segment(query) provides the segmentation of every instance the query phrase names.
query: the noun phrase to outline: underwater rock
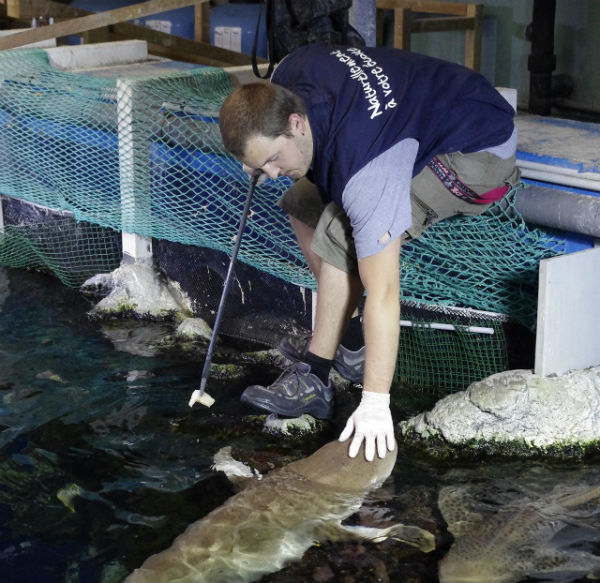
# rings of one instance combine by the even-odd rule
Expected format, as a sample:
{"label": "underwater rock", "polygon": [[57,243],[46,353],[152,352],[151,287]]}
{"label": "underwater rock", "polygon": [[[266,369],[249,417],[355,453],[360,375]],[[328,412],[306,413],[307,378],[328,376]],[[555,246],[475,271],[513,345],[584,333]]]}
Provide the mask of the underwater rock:
{"label": "underwater rock", "polygon": [[443,487],[439,496],[439,509],[455,541],[439,564],[439,583],[517,583],[529,577],[566,583],[586,576],[595,579],[600,577],[600,557],[585,549],[585,541],[596,541],[600,538],[598,510],[600,499],[600,486],[582,484],[574,486],[557,485],[553,491],[536,498],[511,489],[511,496],[503,503],[495,503],[486,488],[480,484],[461,484]]}
{"label": "underwater rock", "polygon": [[[122,564],[117,561],[113,561],[108,563],[102,567],[101,575],[99,580],[102,582],[121,581],[127,574],[127,570]],[[81,579],[77,579],[78,582]]]}
{"label": "underwater rock", "polygon": [[310,415],[304,414],[296,418],[288,418],[280,417],[275,414],[269,414],[266,418],[262,429],[267,433],[296,437],[314,433],[322,429],[326,422],[316,419]]}
{"label": "underwater rock", "polygon": [[154,319],[162,319],[171,317],[175,314],[182,314],[191,313],[191,301],[176,283],[168,280],[154,268],[151,261],[140,260],[130,263],[123,262],[120,267],[108,274],[97,274],[85,282],[80,289],[86,295],[108,295],[98,302],[91,312],[97,315],[136,314],[141,317],[150,317]]}
{"label": "underwater rock", "polygon": [[66,384],[67,382],[59,375],[50,370],[46,370],[37,374],[36,377],[38,379],[44,379],[51,380],[58,383]]}
{"label": "underwater rock", "polygon": [[380,542],[388,538],[401,540],[428,553],[435,548],[434,535],[418,527],[395,524],[384,528],[342,525],[342,521],[358,509],[369,492],[379,487],[392,472],[398,452],[390,452],[385,458],[367,462],[362,454],[353,459],[347,455],[347,444],[331,441],[307,458],[300,459],[251,482],[247,487],[200,520],[192,524],[173,543],[170,548],[149,558],[126,579],[125,583],[162,582],[177,581],[181,582],[244,583],[259,580],[263,575],[281,570],[288,562],[300,559],[306,550],[318,541],[361,540]]}
{"label": "underwater rock", "polygon": [[528,370],[511,370],[495,374],[480,381],[472,383],[466,390],[449,395],[438,402],[431,411],[420,414],[399,424],[400,433],[408,440],[441,440],[448,444],[457,445],[473,443],[503,444],[515,444],[515,454],[521,449],[544,452],[550,449],[557,450],[596,444],[600,439],[600,366],[557,376],[541,377]]}
{"label": "underwater rock", "polygon": [[162,339],[166,337],[171,331],[171,327],[170,323],[162,321],[142,321],[134,319],[110,319],[102,322],[101,327],[102,334],[111,341],[116,350],[135,355],[150,357],[157,355],[161,351],[162,345]]}
{"label": "underwater rock", "polygon": [[203,318],[185,318],[177,328],[176,333],[177,338],[184,339],[199,339],[210,340],[212,336],[212,329]]}
{"label": "underwater rock", "polygon": [[62,502],[64,506],[70,510],[71,512],[75,512],[74,503],[75,499],[81,496],[83,489],[78,485],[73,483],[68,486],[59,489],[56,495],[58,499]]}

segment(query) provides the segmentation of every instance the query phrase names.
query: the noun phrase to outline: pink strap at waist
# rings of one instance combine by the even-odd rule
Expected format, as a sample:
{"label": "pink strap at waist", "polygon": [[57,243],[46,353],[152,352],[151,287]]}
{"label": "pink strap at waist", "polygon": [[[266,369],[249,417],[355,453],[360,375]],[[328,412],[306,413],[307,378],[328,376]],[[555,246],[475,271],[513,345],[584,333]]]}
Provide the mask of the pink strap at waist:
{"label": "pink strap at waist", "polygon": [[501,186],[503,187],[498,187],[487,192],[479,195],[479,199],[471,201],[478,204],[488,204],[496,201],[502,198],[507,194],[510,189],[510,186]]}
{"label": "pink strap at waist", "polygon": [[442,163],[437,157],[434,157],[427,165],[441,182],[447,190],[455,196],[467,202],[474,204],[489,204],[498,200],[508,193],[510,187],[506,185],[496,188],[482,194],[478,194],[460,180],[456,174]]}

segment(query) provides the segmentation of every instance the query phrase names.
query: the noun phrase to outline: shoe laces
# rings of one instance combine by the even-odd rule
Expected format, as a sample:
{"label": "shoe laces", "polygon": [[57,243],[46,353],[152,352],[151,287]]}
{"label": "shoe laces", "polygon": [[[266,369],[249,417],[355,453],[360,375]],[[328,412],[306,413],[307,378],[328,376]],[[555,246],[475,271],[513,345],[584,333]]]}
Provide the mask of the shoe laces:
{"label": "shoe laces", "polygon": [[286,367],[272,385],[290,396],[303,393],[306,389],[308,384],[312,384],[316,389],[321,387],[315,386],[315,382],[325,388],[325,385],[314,375],[312,375],[316,381],[311,382],[302,382],[301,377],[305,377],[312,373],[309,364],[302,362],[297,362],[291,364]]}

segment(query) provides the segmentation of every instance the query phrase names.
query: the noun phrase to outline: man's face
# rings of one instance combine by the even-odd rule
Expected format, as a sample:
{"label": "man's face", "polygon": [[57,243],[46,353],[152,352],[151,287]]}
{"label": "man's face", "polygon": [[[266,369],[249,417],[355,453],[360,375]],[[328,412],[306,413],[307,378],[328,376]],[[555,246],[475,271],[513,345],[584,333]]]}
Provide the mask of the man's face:
{"label": "man's face", "polygon": [[259,135],[251,137],[246,144],[246,149],[242,161],[246,172],[250,174],[255,170],[259,169],[271,178],[276,178],[280,176],[288,176],[296,180],[306,175],[311,165],[313,147],[311,134],[306,121],[301,118],[301,124],[296,118],[294,113],[290,118],[290,135],[273,138]]}

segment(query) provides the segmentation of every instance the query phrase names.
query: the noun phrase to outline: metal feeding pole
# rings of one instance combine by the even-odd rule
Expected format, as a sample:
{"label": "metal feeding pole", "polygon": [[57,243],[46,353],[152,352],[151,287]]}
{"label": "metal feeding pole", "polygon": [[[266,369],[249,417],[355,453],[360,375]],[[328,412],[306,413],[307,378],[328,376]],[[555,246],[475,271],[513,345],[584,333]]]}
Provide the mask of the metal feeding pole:
{"label": "metal feeding pole", "polygon": [[201,376],[200,388],[193,391],[189,403],[190,408],[197,402],[209,407],[214,403],[214,398],[205,392],[205,389],[211,366],[213,349],[218,335],[218,331],[233,273],[235,264],[240,246],[242,237],[249,211],[251,202],[256,184],[261,173],[260,171],[255,171],[251,178],[248,192],[245,204],[240,221],[236,238],[226,277],[224,281],[222,293],[203,369]]}

